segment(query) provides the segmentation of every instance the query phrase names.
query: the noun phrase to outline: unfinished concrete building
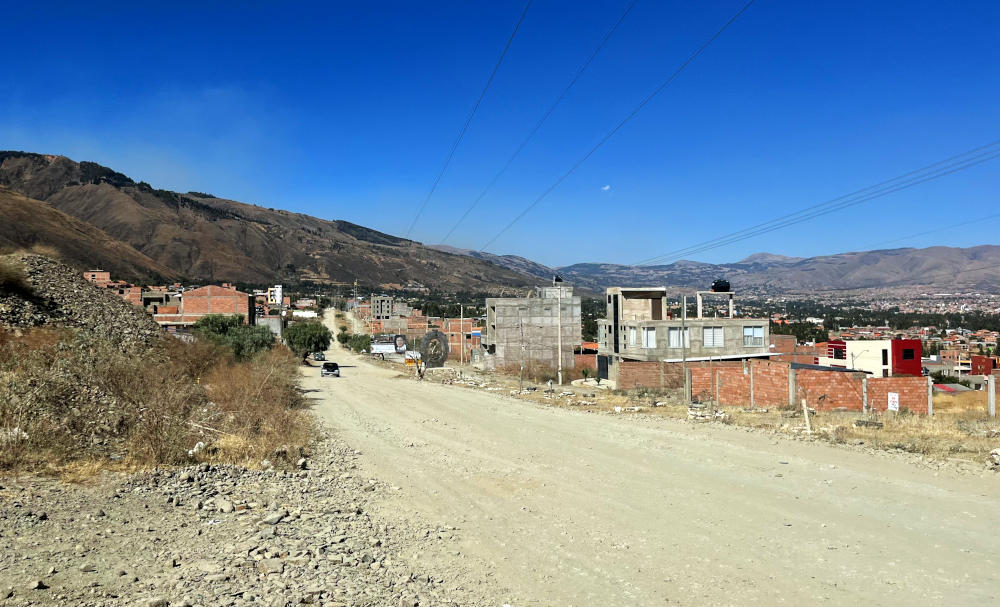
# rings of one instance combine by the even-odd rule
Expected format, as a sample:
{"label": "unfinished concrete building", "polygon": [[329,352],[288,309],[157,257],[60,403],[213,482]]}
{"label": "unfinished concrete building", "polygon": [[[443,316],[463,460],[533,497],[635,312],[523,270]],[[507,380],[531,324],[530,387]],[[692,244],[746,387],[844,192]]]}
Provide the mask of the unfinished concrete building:
{"label": "unfinished concrete building", "polygon": [[372,320],[386,320],[393,317],[393,298],[386,296],[373,296],[371,299],[371,307],[370,312]]}
{"label": "unfinished concrete building", "polygon": [[581,307],[581,298],[573,295],[573,287],[557,285],[550,287],[537,287],[533,296],[518,298],[487,298],[487,304],[486,334],[483,340],[483,346],[497,367],[520,366],[522,359],[526,367],[544,367],[555,369],[559,366],[561,344],[562,369],[572,369],[575,363],[574,348],[582,342]]}
{"label": "unfinished concrete building", "polygon": [[[685,360],[689,362],[735,360],[769,356],[769,319],[738,318],[735,305],[735,294],[731,292],[697,291],[695,297],[697,310],[695,316],[682,321],[679,313],[670,313],[665,288],[635,288],[615,287],[606,289],[607,317],[598,321],[598,376],[618,383],[622,389],[636,386],[659,387],[676,387],[683,382],[678,364]],[[706,298],[721,298],[726,304],[721,308],[715,308],[711,317],[705,313]]]}

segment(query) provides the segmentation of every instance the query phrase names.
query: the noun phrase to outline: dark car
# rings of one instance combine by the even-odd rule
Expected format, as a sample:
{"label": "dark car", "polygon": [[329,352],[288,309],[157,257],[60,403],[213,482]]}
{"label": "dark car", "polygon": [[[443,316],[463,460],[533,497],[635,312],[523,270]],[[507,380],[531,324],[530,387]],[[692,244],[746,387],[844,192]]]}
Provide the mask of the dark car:
{"label": "dark car", "polygon": [[340,370],[338,364],[334,362],[324,362],[321,368],[321,377],[330,376],[336,377],[340,377]]}
{"label": "dark car", "polygon": [[313,355],[313,360],[318,361],[326,361],[325,356],[323,352],[315,352]]}

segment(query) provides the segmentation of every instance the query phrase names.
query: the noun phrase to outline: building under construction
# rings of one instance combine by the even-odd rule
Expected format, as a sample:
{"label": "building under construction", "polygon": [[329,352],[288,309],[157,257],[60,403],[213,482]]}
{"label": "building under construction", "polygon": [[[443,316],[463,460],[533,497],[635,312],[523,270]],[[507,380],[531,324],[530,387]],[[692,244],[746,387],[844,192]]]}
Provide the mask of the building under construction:
{"label": "building under construction", "polygon": [[558,368],[561,351],[562,369],[574,368],[574,348],[582,342],[581,309],[581,298],[573,295],[573,287],[562,285],[561,280],[550,287],[538,287],[526,297],[512,298],[487,298],[486,303],[487,310],[486,329],[483,344],[489,359],[498,367],[520,366]]}

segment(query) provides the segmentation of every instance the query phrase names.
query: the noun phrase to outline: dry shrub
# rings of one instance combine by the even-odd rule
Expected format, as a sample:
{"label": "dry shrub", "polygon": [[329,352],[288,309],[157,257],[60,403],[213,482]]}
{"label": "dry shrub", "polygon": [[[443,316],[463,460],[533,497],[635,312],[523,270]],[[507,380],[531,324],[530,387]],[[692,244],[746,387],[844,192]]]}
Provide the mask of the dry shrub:
{"label": "dry shrub", "polygon": [[216,412],[212,418],[206,419],[204,425],[212,427],[218,438],[215,444],[219,451],[218,456],[226,460],[244,463],[256,463],[265,458],[272,457],[277,448],[283,446],[300,447],[305,445],[309,438],[311,422],[304,409],[304,402],[297,384],[299,360],[286,349],[275,349],[261,354],[248,363],[239,364],[228,361],[217,366],[205,376],[203,383]]}
{"label": "dry shrub", "polygon": [[987,411],[987,400],[988,396],[986,391],[966,391],[952,394],[935,394],[933,398],[934,409],[936,413],[941,412],[982,411]]}
{"label": "dry shrub", "polygon": [[308,441],[310,427],[297,386],[297,360],[285,349],[272,351],[247,363],[236,364],[218,348],[204,343],[185,344],[168,337],[141,355],[125,355],[112,343],[93,338],[81,331],[38,329],[19,334],[0,330],[0,470],[33,470],[67,474],[75,478],[103,466],[142,466],[191,462],[189,452],[201,441],[208,446],[196,456],[239,463],[271,455],[278,445],[302,446]]}

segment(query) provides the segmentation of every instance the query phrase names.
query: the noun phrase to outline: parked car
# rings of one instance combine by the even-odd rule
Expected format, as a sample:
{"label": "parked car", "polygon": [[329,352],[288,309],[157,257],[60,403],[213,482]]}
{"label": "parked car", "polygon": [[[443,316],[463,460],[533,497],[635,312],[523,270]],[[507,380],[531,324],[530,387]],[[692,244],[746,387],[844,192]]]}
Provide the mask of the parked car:
{"label": "parked car", "polygon": [[338,363],[333,362],[324,362],[321,368],[321,377],[330,376],[336,377],[340,377],[340,372]]}
{"label": "parked car", "polygon": [[324,361],[326,360],[325,356],[323,352],[316,352],[312,354],[314,362],[315,361]]}

